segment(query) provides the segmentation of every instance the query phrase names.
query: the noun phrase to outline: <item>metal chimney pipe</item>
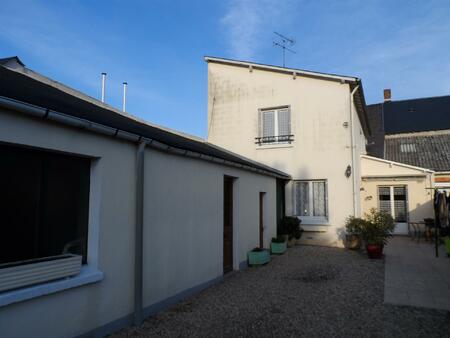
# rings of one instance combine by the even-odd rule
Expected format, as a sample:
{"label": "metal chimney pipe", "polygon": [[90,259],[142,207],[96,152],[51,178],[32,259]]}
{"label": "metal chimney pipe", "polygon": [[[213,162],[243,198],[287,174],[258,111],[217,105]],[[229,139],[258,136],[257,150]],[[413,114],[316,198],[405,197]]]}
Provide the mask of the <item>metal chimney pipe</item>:
{"label": "metal chimney pipe", "polygon": [[126,102],[127,86],[127,82],[123,82],[123,112],[127,111],[126,110]]}
{"label": "metal chimney pipe", "polygon": [[105,92],[106,76],[107,75],[104,71],[102,74],[101,72],[102,78],[102,82],[101,97],[101,101],[104,102],[105,102]]}

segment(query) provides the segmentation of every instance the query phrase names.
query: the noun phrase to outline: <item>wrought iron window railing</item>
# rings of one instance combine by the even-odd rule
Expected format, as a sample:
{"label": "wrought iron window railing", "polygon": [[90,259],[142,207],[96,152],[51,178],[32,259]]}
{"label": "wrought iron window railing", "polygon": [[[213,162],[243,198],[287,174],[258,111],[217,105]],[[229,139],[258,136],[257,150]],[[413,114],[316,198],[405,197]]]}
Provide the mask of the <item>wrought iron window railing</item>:
{"label": "wrought iron window railing", "polygon": [[256,137],[255,139],[255,143],[259,145],[267,144],[280,143],[289,143],[293,142],[294,138],[293,140],[294,135],[279,135],[277,136],[270,136]]}

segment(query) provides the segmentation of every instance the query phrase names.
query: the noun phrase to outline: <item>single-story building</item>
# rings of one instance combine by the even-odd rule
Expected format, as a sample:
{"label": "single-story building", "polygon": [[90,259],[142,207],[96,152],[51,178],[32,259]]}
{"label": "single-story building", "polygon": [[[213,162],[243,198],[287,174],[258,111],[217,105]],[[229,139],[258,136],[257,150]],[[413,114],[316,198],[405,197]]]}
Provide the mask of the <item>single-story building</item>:
{"label": "single-story building", "polygon": [[[93,337],[102,336],[157,312],[167,306],[221,279],[226,272],[245,268],[248,251],[259,245],[268,246],[271,237],[276,235],[277,218],[282,217],[276,202],[277,185],[291,177],[280,171],[222,149],[199,139],[165,129],[145,122],[30,70],[17,58],[0,59],[0,178],[2,189],[0,208],[2,232],[0,239],[0,337]],[[70,277],[54,280],[55,276],[69,272]]]}
{"label": "single-story building", "polygon": [[362,186],[361,197],[363,208],[366,212],[371,207],[377,207],[387,211],[393,215],[397,222],[396,233],[401,234],[407,234],[407,222],[423,222],[424,218],[434,218],[434,211],[432,205],[432,201],[435,189],[450,191],[450,96],[433,97],[402,100],[392,100],[391,89],[384,89],[384,102],[367,106],[368,118],[372,133],[368,140],[367,151],[369,156],[362,156]]}
{"label": "single-story building", "polygon": [[396,225],[394,233],[398,235],[407,235],[409,231],[408,222],[423,222],[424,218],[433,217],[433,171],[428,169],[412,166],[397,162],[390,161],[371,156],[363,155],[361,158],[362,181],[360,195],[362,208],[364,213],[368,213],[372,207],[373,208],[390,213],[396,222]]}

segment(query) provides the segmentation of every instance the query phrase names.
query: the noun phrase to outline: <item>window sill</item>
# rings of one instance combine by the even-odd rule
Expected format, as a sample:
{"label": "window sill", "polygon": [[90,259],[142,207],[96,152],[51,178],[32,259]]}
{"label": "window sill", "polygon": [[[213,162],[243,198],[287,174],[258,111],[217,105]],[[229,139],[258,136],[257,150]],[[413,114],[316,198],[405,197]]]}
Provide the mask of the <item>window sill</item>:
{"label": "window sill", "polygon": [[329,220],[326,218],[321,218],[305,217],[297,216],[298,219],[302,221],[301,226],[328,226],[329,224]]}
{"label": "window sill", "polygon": [[80,274],[76,276],[64,279],[22,288],[16,290],[6,291],[0,294],[0,307],[46,295],[92,283],[98,282],[102,280],[104,276],[103,272],[88,266],[82,266]]}
{"label": "window sill", "polygon": [[289,148],[293,147],[293,144],[291,143],[267,143],[269,144],[265,144],[257,145],[256,148],[257,150],[270,149],[285,148]]}

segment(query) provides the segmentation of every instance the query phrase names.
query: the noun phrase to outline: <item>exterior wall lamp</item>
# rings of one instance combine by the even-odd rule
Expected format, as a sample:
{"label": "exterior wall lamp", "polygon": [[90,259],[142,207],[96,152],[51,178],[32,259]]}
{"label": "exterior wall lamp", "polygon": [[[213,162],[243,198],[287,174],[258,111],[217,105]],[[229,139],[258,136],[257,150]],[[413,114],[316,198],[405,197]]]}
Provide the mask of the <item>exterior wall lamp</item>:
{"label": "exterior wall lamp", "polygon": [[351,175],[352,170],[350,165],[348,165],[345,171],[345,175],[348,179]]}

